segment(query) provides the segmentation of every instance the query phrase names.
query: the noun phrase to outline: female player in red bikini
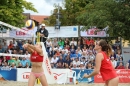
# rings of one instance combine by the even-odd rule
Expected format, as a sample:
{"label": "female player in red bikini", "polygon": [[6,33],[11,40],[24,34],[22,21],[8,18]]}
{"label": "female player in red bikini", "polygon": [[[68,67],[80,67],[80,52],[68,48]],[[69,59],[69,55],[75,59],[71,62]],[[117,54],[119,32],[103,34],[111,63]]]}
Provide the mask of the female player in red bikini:
{"label": "female player in red bikini", "polygon": [[93,76],[99,73],[100,72],[104,81],[105,81],[105,86],[118,86],[119,78],[118,78],[115,70],[110,60],[110,56],[112,53],[112,48],[108,45],[106,41],[102,40],[100,40],[95,46],[95,51],[96,49],[97,53],[95,61],[96,66],[95,66],[94,70],[90,75],[84,74],[83,78],[84,76],[84,78],[88,78]]}
{"label": "female player in red bikini", "polygon": [[28,50],[31,54],[30,61],[31,59],[32,67],[29,79],[28,84],[28,86],[34,86],[35,82],[35,81],[38,77],[40,81],[42,85],[43,86],[48,86],[46,78],[44,74],[44,71],[42,66],[43,60],[44,56],[43,58],[43,53],[41,44],[39,43],[35,44],[37,45],[24,44],[23,47]]}

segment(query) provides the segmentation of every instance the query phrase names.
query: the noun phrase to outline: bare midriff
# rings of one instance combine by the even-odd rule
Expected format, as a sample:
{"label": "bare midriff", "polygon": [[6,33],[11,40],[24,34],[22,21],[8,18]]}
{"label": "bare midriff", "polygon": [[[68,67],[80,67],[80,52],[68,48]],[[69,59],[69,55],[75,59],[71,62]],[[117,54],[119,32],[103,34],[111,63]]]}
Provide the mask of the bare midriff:
{"label": "bare midriff", "polygon": [[39,73],[44,71],[42,65],[43,62],[32,62],[32,68],[31,72]]}

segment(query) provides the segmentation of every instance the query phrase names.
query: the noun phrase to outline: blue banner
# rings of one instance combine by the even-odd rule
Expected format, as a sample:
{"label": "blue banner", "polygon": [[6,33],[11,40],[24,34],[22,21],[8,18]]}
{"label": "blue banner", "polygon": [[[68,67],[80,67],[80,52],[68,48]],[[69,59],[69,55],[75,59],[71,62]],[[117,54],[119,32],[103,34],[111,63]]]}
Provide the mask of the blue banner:
{"label": "blue banner", "polygon": [[5,68],[0,68],[0,80],[6,81],[7,80],[16,81],[17,75],[17,69],[13,69],[7,68],[9,69]]}
{"label": "blue banner", "polygon": [[89,75],[90,74],[94,71],[93,70],[89,70],[87,69],[83,70],[79,69],[73,69],[73,71],[76,71],[76,78],[79,83],[82,83],[80,82],[85,83],[94,83],[94,77],[86,78],[82,78],[85,73]]}

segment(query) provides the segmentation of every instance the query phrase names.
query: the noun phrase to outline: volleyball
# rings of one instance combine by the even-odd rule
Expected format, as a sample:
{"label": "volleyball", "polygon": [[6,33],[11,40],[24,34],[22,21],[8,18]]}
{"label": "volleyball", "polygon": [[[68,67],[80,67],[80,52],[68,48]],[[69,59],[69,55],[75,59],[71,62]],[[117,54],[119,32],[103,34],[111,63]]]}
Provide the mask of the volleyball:
{"label": "volleyball", "polygon": [[32,20],[27,20],[25,25],[27,29],[31,30],[32,29],[35,27],[35,22]]}

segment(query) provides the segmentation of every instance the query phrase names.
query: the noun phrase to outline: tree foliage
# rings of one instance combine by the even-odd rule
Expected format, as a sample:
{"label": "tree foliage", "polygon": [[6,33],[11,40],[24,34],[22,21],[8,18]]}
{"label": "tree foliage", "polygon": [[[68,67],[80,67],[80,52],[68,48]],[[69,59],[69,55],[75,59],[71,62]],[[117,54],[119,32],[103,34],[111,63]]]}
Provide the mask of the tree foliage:
{"label": "tree foliage", "polygon": [[32,3],[28,2],[25,0],[1,0],[0,5],[0,21],[10,24],[14,26],[16,26],[21,27],[25,25],[24,22],[25,16],[21,13],[23,13],[25,8],[27,10],[31,10],[35,12],[36,12],[38,11],[34,8]]}
{"label": "tree foliage", "polygon": [[[61,25],[65,26],[63,25],[69,25],[67,26],[72,25],[78,25],[81,23],[77,21],[76,17],[83,13],[84,13],[84,8],[88,2],[89,0],[88,1],[82,0],[65,0],[64,5],[63,3],[63,7],[60,7],[61,19],[60,17]],[[55,14],[57,13],[58,9],[58,5],[55,4],[54,7],[55,5],[55,10],[53,10],[53,12],[49,19],[50,23],[50,25],[55,25],[56,21],[56,15]]]}
{"label": "tree foliage", "polygon": [[116,1],[112,0],[96,0],[92,2],[85,6],[86,13],[85,11],[85,13],[80,15],[77,17],[77,21],[81,21],[82,24],[88,27],[92,26],[96,26],[102,29],[103,28],[107,26],[107,24],[110,28],[109,27],[109,32],[110,36],[120,36],[126,39],[130,39],[129,37],[130,35],[129,36],[130,28],[129,30],[130,22],[130,1],[128,0],[120,0]]}
{"label": "tree foliage", "polygon": [[[109,29],[108,34],[110,34],[110,36],[118,37],[119,36],[130,40],[130,36],[129,34],[130,30],[129,26],[130,28],[130,0],[65,0],[64,5],[65,9],[62,9],[62,20],[61,18],[62,25],[81,25],[86,26],[85,29],[91,28],[89,27],[92,26],[96,26],[100,29],[102,29],[107,26],[109,26]],[[55,10],[51,16],[50,15],[50,20],[53,21],[51,24],[55,24],[55,16],[53,14],[57,12]]]}

